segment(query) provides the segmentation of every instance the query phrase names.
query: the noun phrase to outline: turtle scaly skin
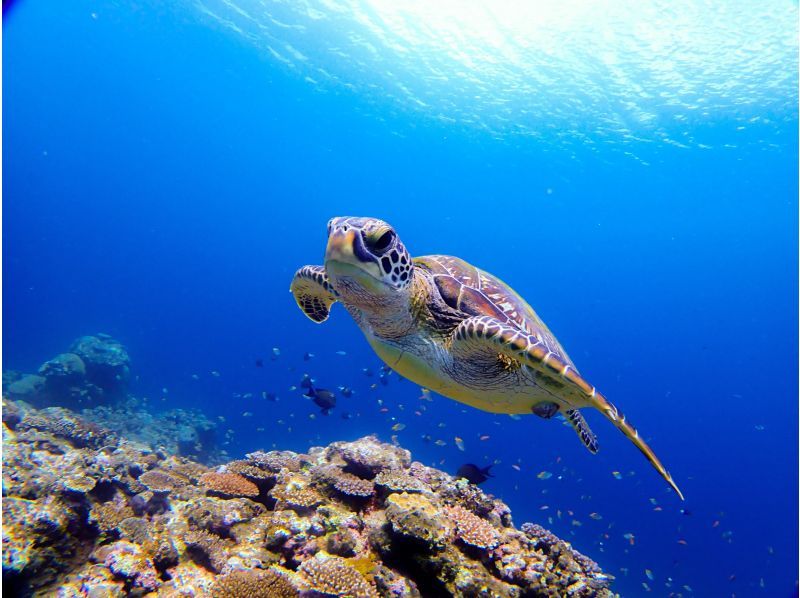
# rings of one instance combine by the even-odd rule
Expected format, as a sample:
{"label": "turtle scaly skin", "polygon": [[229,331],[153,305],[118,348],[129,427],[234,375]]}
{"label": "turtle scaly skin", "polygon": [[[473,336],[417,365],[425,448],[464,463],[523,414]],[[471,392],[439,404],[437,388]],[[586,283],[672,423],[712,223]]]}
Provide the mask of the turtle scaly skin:
{"label": "turtle scaly skin", "polygon": [[305,266],[296,273],[290,288],[300,308],[314,322],[325,322],[334,303],[339,301],[349,312],[378,356],[399,374],[446,397],[489,412],[511,414],[535,414],[548,419],[561,412],[590,451],[597,452],[597,440],[580,413],[580,408],[593,407],[602,413],[633,442],[682,499],[682,494],[666,469],[622,413],[581,376],[565,350],[532,308],[504,282],[454,256],[432,255],[412,259],[390,224],[373,218],[340,217],[329,221],[325,266]]}

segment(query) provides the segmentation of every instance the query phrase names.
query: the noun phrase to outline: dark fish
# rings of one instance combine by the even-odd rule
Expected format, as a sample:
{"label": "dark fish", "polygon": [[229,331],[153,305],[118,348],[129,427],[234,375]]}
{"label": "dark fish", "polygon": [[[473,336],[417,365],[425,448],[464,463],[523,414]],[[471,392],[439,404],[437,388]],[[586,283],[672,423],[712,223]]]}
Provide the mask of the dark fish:
{"label": "dark fish", "polygon": [[687,516],[691,516],[691,511],[687,509],[683,508],[681,508],[680,511],[683,515]]}
{"label": "dark fish", "polygon": [[379,379],[382,385],[387,386],[389,382],[387,375],[384,373],[379,374]]}
{"label": "dark fish", "polygon": [[363,368],[362,371],[367,377],[371,377],[374,375],[373,371],[369,368]]}
{"label": "dark fish", "polygon": [[350,388],[345,386],[340,386],[339,389],[341,395],[347,398],[352,397],[354,391]]}
{"label": "dark fish", "polygon": [[315,404],[320,408],[323,415],[329,415],[331,409],[333,409],[336,405],[336,398],[333,392],[326,389],[318,388],[314,388],[313,386],[309,386],[308,392],[302,396],[312,399]]}
{"label": "dark fish", "polygon": [[309,361],[313,356],[313,354],[306,352],[303,357],[304,361]]}
{"label": "dark fish", "polygon": [[466,479],[473,484],[478,485],[486,481],[489,477],[493,477],[489,470],[493,467],[493,463],[483,468],[480,468],[473,464],[468,463],[461,466],[456,473],[456,477]]}
{"label": "dark fish", "polygon": [[263,367],[264,364],[263,359],[259,358],[255,360],[255,366],[260,368]]}
{"label": "dark fish", "polygon": [[276,402],[278,397],[277,397],[276,393],[270,392],[269,392],[265,394],[265,398],[270,401],[275,402]]}

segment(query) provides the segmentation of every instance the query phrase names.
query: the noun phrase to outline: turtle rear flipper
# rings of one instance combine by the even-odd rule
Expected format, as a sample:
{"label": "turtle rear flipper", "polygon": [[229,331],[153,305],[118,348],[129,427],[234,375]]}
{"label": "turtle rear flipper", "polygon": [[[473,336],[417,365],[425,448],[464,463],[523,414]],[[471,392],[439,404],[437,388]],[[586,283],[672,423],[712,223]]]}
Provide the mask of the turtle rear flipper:
{"label": "turtle rear flipper", "polygon": [[652,450],[619,410],[578,374],[574,367],[564,361],[561,357],[549,350],[545,343],[520,329],[487,316],[470,317],[460,323],[453,333],[452,348],[454,354],[459,354],[468,359],[478,352],[504,356],[512,359],[555,381],[566,383],[556,400],[560,399],[564,405],[571,408],[589,406],[599,410],[639,449],[658,472],[676,492],[683,501],[684,497],[669,473]]}
{"label": "turtle rear flipper", "polygon": [[599,450],[599,446],[596,435],[592,431],[581,413],[576,408],[565,411],[564,415],[573,428],[584,445],[592,454],[596,454]]}
{"label": "turtle rear flipper", "polygon": [[299,307],[312,321],[319,323],[323,322],[328,318],[332,304],[336,302],[335,292],[330,284],[324,266],[304,266],[297,271],[293,279],[290,289]]}

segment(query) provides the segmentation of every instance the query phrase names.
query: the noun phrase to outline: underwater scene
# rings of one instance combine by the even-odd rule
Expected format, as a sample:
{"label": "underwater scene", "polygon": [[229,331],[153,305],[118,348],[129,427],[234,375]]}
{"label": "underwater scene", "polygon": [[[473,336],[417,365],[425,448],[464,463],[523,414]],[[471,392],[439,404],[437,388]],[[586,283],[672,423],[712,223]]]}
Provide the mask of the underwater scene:
{"label": "underwater scene", "polygon": [[3,2],[2,269],[3,466],[2,551],[4,595],[25,597],[550,596],[790,597],[798,595],[798,8],[794,0],[673,2],[304,0],[44,1]]}

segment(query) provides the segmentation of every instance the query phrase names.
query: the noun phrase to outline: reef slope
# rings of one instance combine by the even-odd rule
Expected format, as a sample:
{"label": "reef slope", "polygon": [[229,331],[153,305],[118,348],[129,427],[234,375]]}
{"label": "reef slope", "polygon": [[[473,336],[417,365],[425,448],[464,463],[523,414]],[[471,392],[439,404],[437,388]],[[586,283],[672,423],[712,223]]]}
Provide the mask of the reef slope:
{"label": "reef slope", "polygon": [[286,451],[256,452],[213,469],[189,459],[137,443],[62,408],[35,409],[22,401],[3,401],[3,585],[9,595],[73,597],[166,596],[258,597],[263,596],[501,596],[612,596],[609,579],[596,564],[538,525],[525,524],[515,529],[508,506],[469,483],[411,460],[410,452],[370,437],[310,449],[307,455]]}

